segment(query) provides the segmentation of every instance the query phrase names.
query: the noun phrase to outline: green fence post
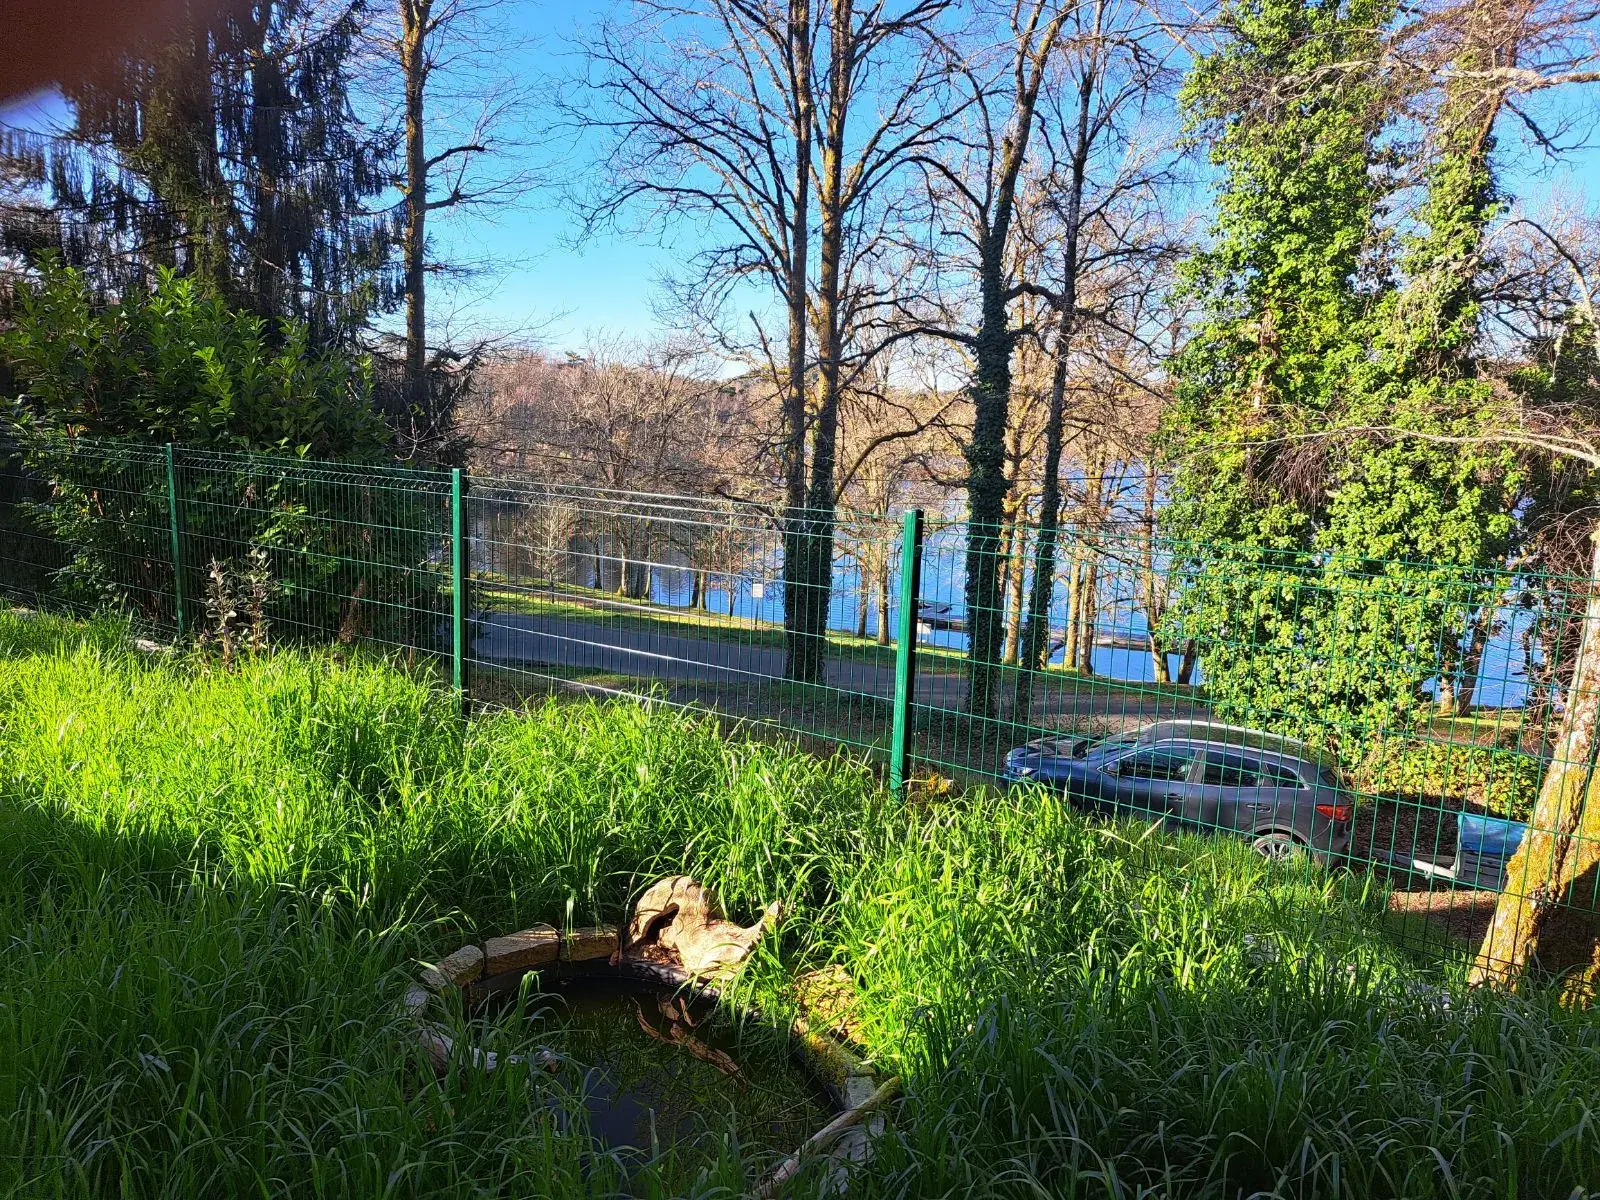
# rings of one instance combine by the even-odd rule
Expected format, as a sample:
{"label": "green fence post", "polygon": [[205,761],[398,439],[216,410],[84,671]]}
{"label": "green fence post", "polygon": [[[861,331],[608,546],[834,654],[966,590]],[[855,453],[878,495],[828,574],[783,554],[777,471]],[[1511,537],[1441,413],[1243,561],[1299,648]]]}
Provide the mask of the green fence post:
{"label": "green fence post", "polygon": [[462,714],[466,715],[469,706],[468,687],[468,623],[470,610],[468,593],[470,573],[468,526],[465,501],[467,482],[465,472],[460,468],[452,468],[451,475],[452,605],[453,664],[452,682],[457,694]]}
{"label": "green fence post", "polygon": [[896,791],[902,790],[907,781],[907,758],[912,726],[912,713],[915,682],[915,663],[924,516],[922,509],[912,509],[904,513],[901,544],[901,559],[893,718],[890,753],[890,785]]}
{"label": "green fence post", "polygon": [[180,641],[185,635],[187,626],[184,599],[184,572],[181,541],[181,522],[175,446],[171,441],[164,446],[169,516],[170,551],[173,573],[174,611],[177,636]]}

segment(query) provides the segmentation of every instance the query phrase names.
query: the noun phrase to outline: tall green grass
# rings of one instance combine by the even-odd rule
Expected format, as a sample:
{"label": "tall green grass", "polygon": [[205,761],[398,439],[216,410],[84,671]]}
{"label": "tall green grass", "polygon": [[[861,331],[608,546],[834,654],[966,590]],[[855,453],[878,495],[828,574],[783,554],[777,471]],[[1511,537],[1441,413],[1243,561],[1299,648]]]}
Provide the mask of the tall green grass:
{"label": "tall green grass", "polygon": [[[1421,960],[1389,938],[1380,903],[1310,867],[1270,867],[1233,842],[1171,838],[1083,821],[1047,795],[979,793],[928,805],[891,799],[861,765],[737,739],[706,721],[629,706],[559,705],[461,723],[447,694],[387,663],[285,653],[227,670],[128,651],[121,626],[0,616],[0,637],[0,997],[0,1191],[16,1196],[605,1196],[625,1185],[619,1167],[557,1134],[549,1080],[460,1070],[436,1086],[396,1008],[406,975],[465,939],[537,922],[616,920],[636,890],[662,874],[684,870],[712,883],[738,917],[781,897],[792,914],[745,981],[765,1009],[780,1014],[798,970],[842,963],[860,988],[862,1038],[906,1083],[906,1096],[856,1188],[863,1196],[1569,1196],[1600,1180],[1600,1027],[1550,998],[1468,995],[1450,959]],[[734,1148],[696,1181],[647,1172],[627,1186],[736,1195],[742,1171]],[[510,1051],[530,1035],[505,1023],[479,1035]]]}

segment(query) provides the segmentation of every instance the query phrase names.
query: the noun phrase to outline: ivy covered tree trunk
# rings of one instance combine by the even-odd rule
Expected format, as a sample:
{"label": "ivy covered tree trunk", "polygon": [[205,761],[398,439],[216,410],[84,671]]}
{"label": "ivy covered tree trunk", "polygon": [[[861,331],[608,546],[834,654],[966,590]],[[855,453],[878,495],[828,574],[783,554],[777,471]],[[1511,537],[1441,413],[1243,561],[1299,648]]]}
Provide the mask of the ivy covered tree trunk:
{"label": "ivy covered tree trunk", "polygon": [[1006,282],[1002,271],[1001,248],[995,247],[986,257],[982,283],[982,317],[975,347],[976,366],[971,391],[974,414],[973,434],[966,449],[968,505],[965,600],[969,645],[967,711],[980,718],[995,715],[998,667],[1003,633],[1001,575],[1005,496],[1010,486],[1005,471],[1005,435],[1009,422],[1013,333],[1008,324]]}
{"label": "ivy covered tree trunk", "polygon": [[965,452],[967,467],[968,518],[964,596],[968,634],[968,710],[987,729],[984,719],[996,715],[1003,631],[1000,539],[1008,484],[1005,439],[1009,427],[1012,355],[1018,333],[1009,323],[1010,283],[1007,260],[1018,185],[1028,157],[1038,99],[1062,29],[1074,6],[1062,5],[1051,14],[1043,3],[1013,7],[1011,37],[1017,53],[1012,65],[1013,109],[1003,127],[989,125],[991,160],[987,197],[979,206],[976,226],[978,325],[969,343],[974,362],[968,390],[973,407],[973,428]]}
{"label": "ivy covered tree trunk", "polygon": [[1600,723],[1600,538],[1596,538],[1582,635],[1552,763],[1548,768],[1524,839],[1508,864],[1505,886],[1469,977],[1474,984],[1515,982],[1533,963],[1553,972],[1579,966],[1579,981],[1588,993],[1600,978],[1600,942],[1594,905],[1597,869],[1600,865],[1600,780],[1596,773],[1597,727]]}

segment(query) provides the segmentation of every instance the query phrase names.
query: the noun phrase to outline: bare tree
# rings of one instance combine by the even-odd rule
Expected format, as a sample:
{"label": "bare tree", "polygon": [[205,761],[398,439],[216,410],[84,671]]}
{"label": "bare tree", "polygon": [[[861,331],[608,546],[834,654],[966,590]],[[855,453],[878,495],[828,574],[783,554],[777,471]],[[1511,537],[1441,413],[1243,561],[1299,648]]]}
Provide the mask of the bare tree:
{"label": "bare tree", "polygon": [[[1052,219],[1045,223],[1046,244],[1061,266],[1050,282],[1030,283],[1054,309],[1053,367],[1045,429],[1038,531],[1020,655],[1014,710],[1029,713],[1034,669],[1041,666],[1048,647],[1048,618],[1054,584],[1061,497],[1059,477],[1066,432],[1067,379],[1075,332],[1086,318],[1119,332],[1122,342],[1141,337],[1152,280],[1165,280],[1177,247],[1165,222],[1150,219],[1171,180],[1165,139],[1154,133],[1147,119],[1154,98],[1175,79],[1165,62],[1174,47],[1161,23],[1138,0],[1095,0],[1075,12],[1062,40],[1060,78],[1047,98],[1043,135],[1051,163],[1046,173]],[[1099,306],[1085,313],[1081,306],[1084,277],[1099,275]]]}
{"label": "bare tree", "polygon": [[594,335],[582,353],[570,353],[560,362],[535,354],[505,360],[486,370],[467,415],[479,460],[488,469],[509,467],[538,473],[546,479],[623,491],[694,494],[715,490],[719,449],[736,432],[727,428],[720,386],[712,374],[712,365],[692,349],[671,340],[649,342]]}
{"label": "bare tree", "polygon": [[[755,279],[773,289],[783,314],[783,357],[773,360],[772,385],[781,398],[777,453],[787,512],[799,516],[806,504],[808,298],[815,119],[812,72],[815,50],[811,0],[772,5],[742,0],[704,0],[688,7],[657,0],[638,0],[629,21],[603,23],[589,44],[586,90],[572,106],[575,120],[610,137],[597,173],[606,181],[581,199],[588,226],[625,225],[630,216],[693,221],[722,234],[692,262],[697,279],[684,287],[714,306],[716,297]],[[803,564],[803,529],[796,519],[785,521],[785,584]],[[805,660],[792,606],[785,605],[790,675],[803,673]]]}
{"label": "bare tree", "polygon": [[752,512],[745,506],[725,502],[710,506],[690,519],[686,556],[695,577],[691,598],[692,606],[710,611],[709,594],[719,583],[727,596],[727,615],[731,617],[734,613],[739,581],[758,563],[765,540]]}
{"label": "bare tree", "polygon": [[[634,21],[604,28],[589,49],[592,100],[579,116],[612,135],[604,167],[612,180],[586,204],[591,223],[620,220],[628,211],[707,221],[727,235],[699,255],[677,291],[726,346],[742,342],[725,320],[731,308],[759,351],[781,402],[776,447],[784,490],[784,578],[787,672],[795,680],[821,680],[831,577],[841,396],[871,354],[860,332],[873,304],[865,267],[880,253],[882,222],[895,211],[883,196],[903,165],[936,136],[938,75],[930,31],[950,0],[856,3],[852,0],[703,0],[687,5],[637,0]],[[747,303],[752,279],[769,285],[779,301],[786,334],[774,339]],[[814,333],[816,358],[806,352]]]}
{"label": "bare tree", "polygon": [[572,498],[556,486],[546,484],[532,490],[519,509],[493,515],[487,534],[495,549],[495,569],[516,580],[542,580],[553,594],[560,583],[569,582],[574,544],[581,530],[579,511]]}
{"label": "bare tree", "polygon": [[[672,341],[645,343],[596,337],[585,352],[556,363],[532,354],[487,369],[466,416],[472,428],[477,459],[487,471],[510,469],[533,472],[542,480],[639,495],[698,496],[717,491],[727,443],[738,438],[723,390],[700,355]],[[590,505],[588,537],[606,542],[604,557],[615,563],[618,591],[641,596],[649,578],[643,565],[652,550],[663,545],[663,522],[647,508],[613,497]]]}
{"label": "bare tree", "polygon": [[841,528],[844,547],[856,564],[861,585],[857,613],[857,631],[864,637],[874,605],[877,644],[889,645],[892,640],[889,618],[890,578],[897,542],[887,531],[890,517],[920,503],[937,504],[943,493],[932,481],[927,463],[948,436],[944,428],[955,400],[896,377],[903,373],[894,360],[906,358],[904,351],[878,361],[877,368],[843,397],[847,412],[840,448],[838,502],[850,510]]}
{"label": "bare tree", "polygon": [[[405,312],[402,394],[413,424],[426,427],[445,418],[468,379],[492,347],[492,339],[462,346],[438,345],[431,351],[428,279],[444,267],[429,257],[428,229],[431,215],[454,209],[477,209],[514,202],[532,182],[525,166],[507,166],[509,151],[528,148],[509,134],[517,110],[529,100],[529,88],[502,70],[509,43],[504,29],[521,0],[395,0],[391,19],[373,18],[370,33],[378,49],[378,72],[398,71],[397,97],[404,167],[394,182],[402,197],[401,267]],[[443,146],[430,147],[430,133],[443,135]]]}
{"label": "bare tree", "polygon": [[936,100],[939,80],[933,24],[950,0],[912,0],[898,10],[883,1],[826,0],[819,23],[827,67],[818,73],[815,197],[818,211],[818,273],[811,307],[817,335],[817,391],[812,416],[811,475],[807,499],[807,561],[799,589],[785,600],[800,605],[799,626],[806,631],[804,677],[820,679],[831,586],[841,408],[846,390],[858,390],[893,335],[879,328],[878,264],[900,212],[880,195],[910,158],[934,145],[947,114]]}
{"label": "bare tree", "polygon": [[1076,0],[1027,0],[1014,4],[984,4],[969,27],[947,40],[951,73],[965,97],[962,115],[936,149],[916,155],[932,205],[931,226],[938,231],[936,257],[952,251],[965,259],[973,281],[975,320],[964,327],[951,322],[948,311],[927,312],[924,304],[909,303],[912,328],[960,343],[971,354],[972,433],[966,444],[968,515],[965,597],[969,643],[968,709],[978,717],[992,716],[997,702],[996,673],[1002,644],[1000,542],[1008,486],[1005,467],[1011,384],[1011,362],[1018,332],[1010,320],[1016,285],[1010,275],[1016,200],[1037,125],[1038,105],[1063,28],[1076,7]]}

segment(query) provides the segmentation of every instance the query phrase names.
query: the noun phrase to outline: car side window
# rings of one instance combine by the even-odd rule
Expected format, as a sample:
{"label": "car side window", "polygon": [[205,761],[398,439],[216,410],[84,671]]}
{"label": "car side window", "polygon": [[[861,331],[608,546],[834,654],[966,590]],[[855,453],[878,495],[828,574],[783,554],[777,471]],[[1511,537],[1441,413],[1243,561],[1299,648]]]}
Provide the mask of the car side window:
{"label": "car side window", "polygon": [[1273,764],[1262,764],[1263,783],[1269,786],[1274,786],[1284,788],[1301,789],[1306,786],[1300,776],[1288,768]]}
{"label": "car side window", "polygon": [[1258,761],[1234,754],[1220,754],[1212,752],[1207,754],[1203,782],[1209,785],[1236,788],[1250,788],[1273,784],[1271,780],[1262,778],[1262,765]]}
{"label": "car side window", "polygon": [[1142,750],[1121,760],[1117,766],[1117,774],[1123,778],[1168,782],[1180,782],[1185,780],[1195,753],[1192,749],[1175,747]]}

